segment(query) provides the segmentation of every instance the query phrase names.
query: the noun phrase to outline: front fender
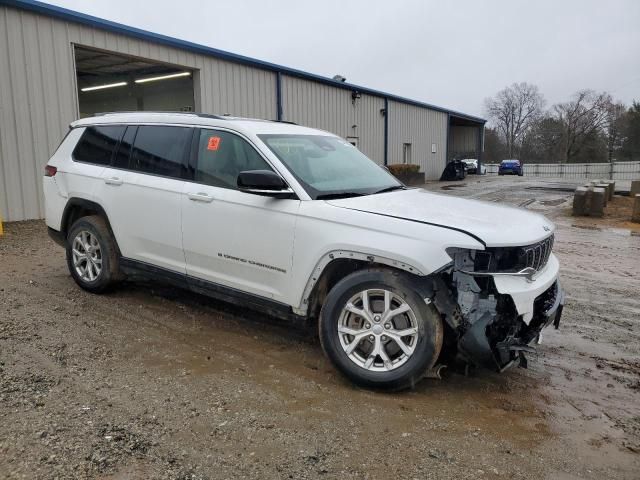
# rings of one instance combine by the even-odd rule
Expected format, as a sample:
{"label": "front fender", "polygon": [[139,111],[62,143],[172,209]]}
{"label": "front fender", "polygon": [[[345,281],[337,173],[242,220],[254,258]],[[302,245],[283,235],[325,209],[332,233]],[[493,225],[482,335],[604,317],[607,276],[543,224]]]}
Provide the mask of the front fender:
{"label": "front fender", "polygon": [[336,258],[348,258],[386,265],[420,276],[429,275],[452,263],[446,249],[453,246],[480,250],[485,247],[476,239],[460,231],[352,210],[337,208],[320,201],[308,201],[301,204],[295,233],[291,303],[304,313],[307,307],[306,302],[313,287],[328,264]]}

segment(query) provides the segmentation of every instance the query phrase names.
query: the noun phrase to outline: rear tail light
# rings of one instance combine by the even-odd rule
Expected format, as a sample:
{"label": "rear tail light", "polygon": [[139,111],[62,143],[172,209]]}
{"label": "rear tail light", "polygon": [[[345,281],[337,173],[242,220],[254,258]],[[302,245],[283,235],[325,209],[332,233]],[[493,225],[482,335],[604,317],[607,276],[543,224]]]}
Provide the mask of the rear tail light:
{"label": "rear tail light", "polygon": [[47,177],[51,177],[55,176],[57,172],[57,168],[53,166],[49,165],[46,165],[45,168],[45,176]]}

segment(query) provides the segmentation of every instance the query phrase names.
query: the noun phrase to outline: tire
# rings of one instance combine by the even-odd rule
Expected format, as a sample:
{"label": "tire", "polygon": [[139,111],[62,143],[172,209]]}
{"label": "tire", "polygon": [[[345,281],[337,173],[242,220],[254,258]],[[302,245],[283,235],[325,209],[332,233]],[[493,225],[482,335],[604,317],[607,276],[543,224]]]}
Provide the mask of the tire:
{"label": "tire", "polygon": [[67,265],[74,280],[83,289],[93,293],[100,293],[104,292],[114,285],[121,277],[119,268],[118,253],[116,243],[104,219],[99,216],[87,216],[79,219],[74,223],[68,233],[66,245],[66,255]]}
{"label": "tire", "polygon": [[[339,371],[355,384],[368,388],[390,390],[400,390],[412,387],[422,378],[427,370],[433,368],[442,348],[443,328],[441,317],[434,306],[426,303],[418,293],[410,276],[401,272],[381,269],[367,269],[352,273],[337,283],[330,291],[321,310],[319,325],[319,335],[324,352]],[[398,308],[409,309],[384,320],[384,311],[387,304],[394,310]],[[364,302],[362,293],[366,291],[371,313],[363,312]],[[401,331],[409,334],[394,339],[395,333]],[[404,348],[400,347],[398,341],[404,343]],[[363,316],[356,314],[354,309],[359,311]]]}

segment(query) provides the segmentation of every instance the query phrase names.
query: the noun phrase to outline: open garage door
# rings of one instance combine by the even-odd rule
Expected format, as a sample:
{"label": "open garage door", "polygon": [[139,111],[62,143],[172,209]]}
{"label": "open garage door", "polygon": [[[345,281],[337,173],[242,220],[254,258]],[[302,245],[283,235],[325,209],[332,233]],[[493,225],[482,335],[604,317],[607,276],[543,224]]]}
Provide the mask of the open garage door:
{"label": "open garage door", "polygon": [[156,111],[191,111],[195,110],[193,72],[188,69],[160,63],[152,60],[131,57],[116,53],[92,49],[76,45],[74,48],[80,118],[103,112],[151,110]]}
{"label": "open garage door", "polygon": [[454,160],[469,159],[480,159],[482,155],[483,147],[484,123],[463,117],[450,114],[449,125],[449,134],[448,143],[447,162]]}

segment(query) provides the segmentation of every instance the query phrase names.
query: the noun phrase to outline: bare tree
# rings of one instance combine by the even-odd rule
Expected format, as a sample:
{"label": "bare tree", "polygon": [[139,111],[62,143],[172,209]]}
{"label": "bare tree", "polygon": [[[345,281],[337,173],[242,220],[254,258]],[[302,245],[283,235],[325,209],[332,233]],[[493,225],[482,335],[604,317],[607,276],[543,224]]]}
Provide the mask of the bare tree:
{"label": "bare tree", "polygon": [[614,160],[614,153],[620,150],[624,142],[625,125],[627,114],[627,107],[622,103],[610,103],[608,111],[608,116],[606,124],[606,132],[608,156],[608,161],[611,162]]}
{"label": "bare tree", "polygon": [[485,99],[485,108],[489,119],[504,140],[509,157],[513,157],[517,147],[521,142],[535,120],[542,111],[545,101],[537,86],[523,82],[513,84],[497,93],[495,97]]}
{"label": "bare tree", "polygon": [[554,109],[557,119],[561,122],[564,132],[564,162],[570,162],[581,150],[587,141],[595,135],[604,133],[609,121],[612,102],[611,95],[605,92],[599,94],[591,90],[583,90],[576,93],[571,101],[555,105]]}

